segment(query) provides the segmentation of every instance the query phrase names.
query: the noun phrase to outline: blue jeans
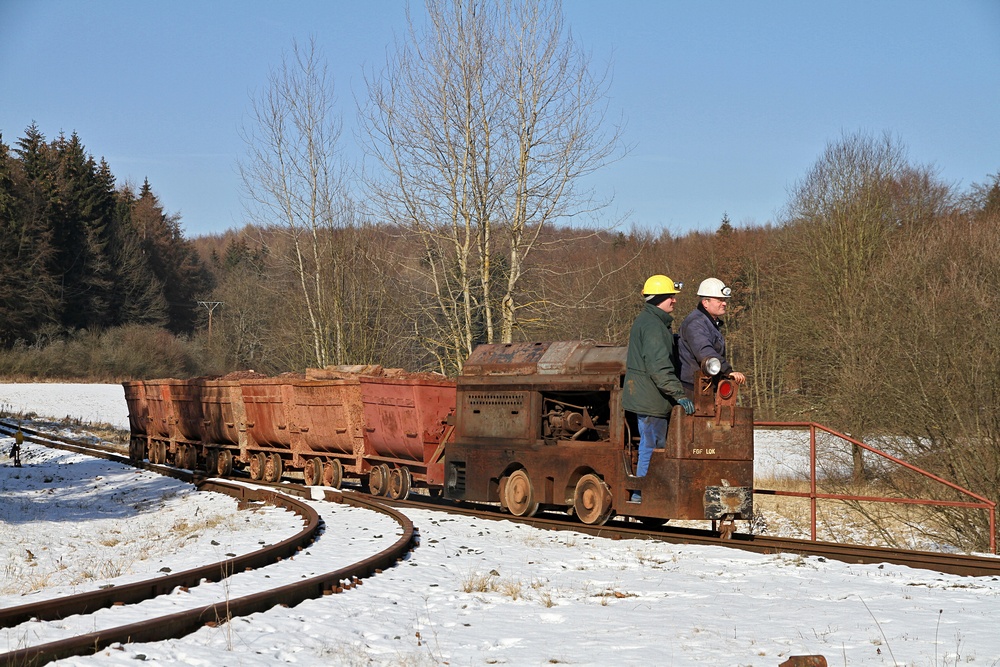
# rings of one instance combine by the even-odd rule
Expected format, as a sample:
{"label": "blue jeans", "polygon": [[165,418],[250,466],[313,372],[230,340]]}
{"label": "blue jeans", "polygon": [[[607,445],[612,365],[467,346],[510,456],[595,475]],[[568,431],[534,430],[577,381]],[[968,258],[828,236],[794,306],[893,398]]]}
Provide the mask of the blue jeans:
{"label": "blue jeans", "polygon": [[641,477],[647,473],[653,450],[665,448],[667,430],[669,421],[667,417],[660,417],[645,415],[637,415],[640,440],[638,462],[636,468],[636,476]]}

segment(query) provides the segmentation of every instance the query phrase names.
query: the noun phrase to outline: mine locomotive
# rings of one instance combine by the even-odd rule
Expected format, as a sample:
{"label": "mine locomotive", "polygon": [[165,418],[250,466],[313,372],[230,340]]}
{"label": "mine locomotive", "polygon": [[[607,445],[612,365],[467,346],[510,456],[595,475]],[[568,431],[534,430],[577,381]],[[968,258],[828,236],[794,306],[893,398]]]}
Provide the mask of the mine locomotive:
{"label": "mine locomotive", "polygon": [[[753,448],[752,409],[736,406],[737,388],[732,381],[712,375],[719,367],[710,363],[697,376],[692,416],[674,406],[664,450],[655,450],[646,477],[634,477],[638,441],[635,417],[621,408],[622,383],[625,373],[626,348],[577,341],[481,345],[472,353],[458,379],[454,434],[446,449],[444,494],[456,500],[496,502],[516,516],[530,516],[540,509],[568,509],[586,524],[603,524],[615,513],[654,522],[672,519],[708,519],[720,522],[723,532],[731,533],[733,520],[752,518]],[[642,491],[640,504],[627,502],[632,491]]]}
{"label": "mine locomotive", "polygon": [[[132,458],[225,475],[240,469],[256,480],[277,481],[286,473],[301,474],[306,484],[339,487],[346,478],[362,483],[372,494],[404,499],[413,487],[456,500],[496,502],[516,516],[530,516],[540,509],[571,511],[584,523],[600,525],[616,514],[655,523],[671,519],[708,519],[720,523],[722,533],[731,533],[734,519],[751,519],[753,455],[752,410],[737,406],[737,387],[708,363],[697,376],[694,415],[674,407],[664,450],[655,450],[646,477],[634,477],[638,441],[635,417],[620,407],[627,348],[577,341],[489,344],[476,347],[456,381],[431,373],[412,373],[375,366],[334,367],[269,378],[253,374],[185,380],[153,380],[124,382],[130,417]],[[641,503],[627,502],[632,491],[641,491]]]}

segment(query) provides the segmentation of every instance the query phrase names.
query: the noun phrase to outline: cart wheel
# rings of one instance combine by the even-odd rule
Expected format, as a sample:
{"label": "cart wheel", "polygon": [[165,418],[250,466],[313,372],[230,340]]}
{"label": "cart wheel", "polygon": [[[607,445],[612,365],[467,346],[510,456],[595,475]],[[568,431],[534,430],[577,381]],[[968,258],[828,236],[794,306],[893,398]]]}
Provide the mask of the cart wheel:
{"label": "cart wheel", "polygon": [[412,485],[412,476],[408,468],[404,467],[400,467],[392,470],[389,477],[389,483],[388,494],[390,498],[397,500],[405,499],[408,495]]}
{"label": "cart wheel", "polygon": [[145,447],[143,442],[139,438],[130,438],[129,455],[130,460],[134,463],[141,463],[145,457]]}
{"label": "cart wheel", "polygon": [[219,450],[217,449],[211,448],[207,450],[205,467],[208,475],[217,475]]}
{"label": "cart wheel", "polygon": [[608,488],[604,481],[594,474],[586,474],[577,483],[574,495],[574,510],[581,521],[586,524],[593,525],[603,525],[611,516],[612,497]]}
{"label": "cart wheel", "polygon": [[231,475],[232,471],[232,453],[228,450],[219,450],[217,456],[217,461],[215,470],[219,476],[224,477]]}
{"label": "cart wheel", "polygon": [[323,484],[323,461],[316,457],[307,460],[303,469],[304,481],[307,486],[318,486]]}
{"label": "cart wheel", "polygon": [[369,473],[369,491],[371,495],[378,496],[386,495],[388,490],[390,470],[386,464],[381,464],[373,467]]}
{"label": "cart wheel", "polygon": [[281,478],[283,470],[283,464],[280,455],[276,453],[272,453],[268,458],[265,465],[265,470],[264,481],[271,482],[278,482]]}
{"label": "cart wheel", "polygon": [[337,489],[341,488],[343,477],[343,465],[337,458],[325,464],[323,471],[323,483],[327,486]]}
{"label": "cart wheel", "polygon": [[264,477],[265,467],[267,459],[266,455],[262,452],[258,452],[250,456],[249,466],[250,478],[256,481],[261,481]]}
{"label": "cart wheel", "polygon": [[181,453],[182,459],[182,467],[194,471],[197,469],[198,453],[196,448],[192,445],[185,445]]}
{"label": "cart wheel", "polygon": [[512,514],[516,516],[531,517],[536,513],[538,506],[530,480],[524,470],[518,470],[509,476],[504,489],[505,504]]}

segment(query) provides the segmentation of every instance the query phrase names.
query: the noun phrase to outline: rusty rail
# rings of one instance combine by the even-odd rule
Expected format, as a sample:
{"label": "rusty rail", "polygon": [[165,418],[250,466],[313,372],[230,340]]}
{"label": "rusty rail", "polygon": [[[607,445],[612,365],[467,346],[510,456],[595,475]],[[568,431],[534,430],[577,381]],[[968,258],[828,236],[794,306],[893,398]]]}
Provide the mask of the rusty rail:
{"label": "rusty rail", "polygon": [[8,628],[32,619],[43,621],[59,619],[76,614],[84,614],[121,604],[134,604],[172,591],[178,587],[194,588],[203,581],[214,582],[220,581],[235,573],[260,568],[293,556],[312,542],[323,523],[318,514],[312,507],[294,498],[268,490],[256,489],[213,480],[198,484],[198,490],[225,493],[244,503],[261,502],[283,507],[301,516],[305,524],[300,532],[280,542],[246,554],[174,574],[160,575],[150,579],[24,605],[0,609],[0,628]]}
{"label": "rusty rail", "polygon": [[415,544],[415,530],[409,519],[402,514],[372,499],[344,497],[337,500],[346,504],[371,509],[390,516],[403,527],[403,533],[393,545],[374,555],[356,563],[291,584],[230,600],[225,600],[179,613],[148,619],[140,622],[26,648],[0,655],[0,665],[40,665],[71,656],[95,654],[113,644],[159,641],[185,636],[204,626],[226,622],[237,616],[243,616],[268,610],[278,605],[294,606],[304,601],[348,590],[360,584],[363,578],[379,573],[399,561]]}
{"label": "rusty rail", "polygon": [[[356,496],[348,497],[331,490],[325,492],[325,500],[378,511],[390,517],[402,527],[402,535],[386,549],[356,563],[291,584],[169,615],[0,654],[0,665],[41,665],[70,656],[94,654],[116,643],[159,641],[185,636],[205,625],[227,622],[232,618],[268,610],[278,605],[293,606],[307,600],[345,591],[360,585],[362,579],[378,573],[399,561],[417,544],[414,526],[408,517],[370,497]],[[215,480],[205,481],[189,471],[144,463],[136,464],[123,456],[69,439],[33,431],[36,435],[24,438],[39,444],[86,454],[154,471],[224,492],[227,487],[245,499],[267,498],[276,504],[301,507],[307,525],[300,533],[277,544],[250,554],[173,575],[73,596],[0,610],[5,626],[34,618],[41,620],[59,618],[75,613],[89,613],[119,602],[134,603],[168,592],[179,585],[197,585],[184,583],[198,577],[213,581],[263,560],[272,561],[291,555],[313,540],[322,523],[317,513],[309,506],[283,494],[304,497],[312,493],[307,487],[283,486],[280,493],[270,489],[257,489]],[[0,423],[0,431],[8,430],[12,433],[17,427]]]}
{"label": "rusty rail", "polygon": [[[988,510],[989,526],[990,553],[997,553],[996,536],[996,503],[973,492],[847,435],[815,422],[785,422],[755,421],[753,426],[768,428],[809,429],[810,437],[810,492],[801,492],[755,489],[754,494],[810,498],[811,540],[817,541],[817,500],[844,500],[947,507],[962,507]],[[971,501],[949,501],[937,500],[821,493],[817,491],[816,457],[816,431],[821,431],[864,449],[893,462],[975,500]]]}

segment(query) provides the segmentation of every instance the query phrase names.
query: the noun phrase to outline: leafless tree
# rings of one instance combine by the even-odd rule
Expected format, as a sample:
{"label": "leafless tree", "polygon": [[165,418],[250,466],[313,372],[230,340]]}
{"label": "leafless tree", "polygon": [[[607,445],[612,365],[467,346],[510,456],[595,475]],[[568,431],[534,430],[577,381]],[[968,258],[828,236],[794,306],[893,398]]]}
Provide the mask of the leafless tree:
{"label": "leafless tree", "polygon": [[252,102],[250,125],[242,130],[248,153],[240,168],[251,218],[262,226],[280,225],[291,240],[291,259],[300,289],[314,363],[320,366],[342,362],[345,355],[341,298],[336,286],[338,274],[348,270],[332,242],[333,231],[354,224],[354,208],[345,180],[345,169],[339,146],[342,124],[336,109],[333,82],[313,39],[304,48],[294,43],[291,53],[284,56],[281,65],[270,73],[266,87]]}
{"label": "leafless tree", "polygon": [[[824,396],[824,403],[817,412],[858,437],[865,435],[881,420],[871,401],[879,378],[872,352],[885,311],[883,294],[870,282],[875,268],[890,254],[901,230],[921,225],[947,208],[947,192],[936,183],[929,170],[910,166],[903,145],[889,134],[876,137],[859,132],[830,143],[811,171],[793,192],[789,211],[794,237],[787,250],[803,258],[788,276],[808,298],[789,303],[790,343],[801,360],[804,396]],[[855,452],[855,475],[863,474],[861,452]]]}
{"label": "leafless tree", "polygon": [[518,312],[531,304],[523,299],[524,278],[531,268],[528,261],[544,226],[591,212],[601,205],[580,179],[615,158],[620,145],[618,128],[605,129],[607,78],[592,76],[589,59],[570,34],[558,0],[426,0],[427,24],[419,27],[410,15],[407,36],[397,44],[384,71],[368,78],[369,101],[361,113],[369,150],[379,169],[369,183],[372,199],[382,216],[419,237],[424,257],[414,268],[427,297],[421,332],[425,345],[434,350],[444,371],[459,368],[477,342],[510,342],[518,322]]}

